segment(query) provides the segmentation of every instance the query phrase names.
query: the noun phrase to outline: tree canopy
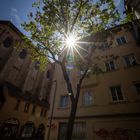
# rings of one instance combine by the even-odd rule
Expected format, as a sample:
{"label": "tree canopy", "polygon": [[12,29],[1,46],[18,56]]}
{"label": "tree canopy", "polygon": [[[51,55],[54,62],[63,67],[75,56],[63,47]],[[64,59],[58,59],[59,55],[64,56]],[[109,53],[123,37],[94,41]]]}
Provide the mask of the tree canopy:
{"label": "tree canopy", "polygon": [[[41,59],[42,62],[47,62],[43,60],[46,59],[50,58],[54,61],[59,63],[58,57],[62,55],[62,52],[66,50],[67,47],[66,42],[66,38],[70,36],[71,34],[75,36],[77,39],[77,43],[79,43],[77,46],[81,48],[79,44],[81,44],[80,40],[97,32],[101,31],[105,31],[105,30],[115,26],[118,22],[120,18],[119,12],[118,12],[116,8],[113,0],[44,0],[36,2],[31,5],[36,9],[36,13],[32,13],[32,12],[28,14],[29,20],[29,21],[24,23],[23,26],[25,30],[30,32],[30,38],[36,45],[38,49],[38,50],[34,51],[37,53],[32,53],[34,58],[37,59]],[[91,43],[96,43],[98,39],[93,42]]]}
{"label": "tree canopy", "polygon": [[[70,115],[68,119],[68,123],[66,135],[64,140],[71,140],[74,123],[77,107],[77,105],[80,94],[82,82],[85,77],[88,73],[92,71],[98,74],[101,70],[97,64],[100,56],[95,55],[93,60],[93,53],[98,45],[99,47],[101,43],[105,43],[107,36],[110,35],[109,28],[114,27],[118,22],[120,18],[119,12],[117,10],[114,3],[114,0],[44,0],[33,3],[33,6],[36,10],[35,14],[31,12],[28,16],[30,21],[24,23],[23,26],[25,30],[30,32],[31,37],[30,38],[36,45],[36,47],[31,47],[30,50],[35,50],[32,54],[33,58],[41,60],[41,62],[45,62],[49,58],[55,62],[60,65],[63,75],[65,81],[67,86],[67,91],[70,95],[71,105]],[[67,69],[67,62],[71,62],[81,71],[81,75],[76,85],[76,90],[73,90],[73,86],[69,77]],[[66,41],[71,37],[75,37],[76,44],[72,47]],[[50,128],[48,134],[48,140],[50,135]],[[72,39],[68,42],[71,43]],[[50,125],[51,127],[51,120]]]}

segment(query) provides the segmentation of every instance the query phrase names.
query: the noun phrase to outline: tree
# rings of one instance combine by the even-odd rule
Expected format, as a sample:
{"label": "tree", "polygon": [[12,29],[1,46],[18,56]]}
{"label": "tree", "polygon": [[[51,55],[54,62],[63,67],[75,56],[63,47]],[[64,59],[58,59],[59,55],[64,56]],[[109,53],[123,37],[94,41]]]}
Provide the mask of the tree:
{"label": "tree", "polygon": [[[45,0],[34,3],[33,2],[33,6],[36,10],[35,14],[31,12],[28,16],[30,21],[24,23],[23,26],[25,30],[30,32],[30,40],[33,41],[36,47],[29,48],[34,59],[39,59],[42,63],[49,59],[51,59],[58,64],[59,64],[62,70],[64,79],[66,83],[67,87],[67,91],[70,95],[71,105],[71,109],[68,122],[66,135],[65,140],[71,140],[74,123],[77,107],[77,105],[83,80],[87,74],[90,74],[91,72],[98,73],[101,71],[97,63],[98,59],[98,56],[94,57],[95,62],[91,61],[93,57],[92,53],[93,54],[96,48],[106,41],[106,37],[110,34],[109,28],[114,27],[120,18],[119,14],[116,8],[113,0],[94,0],[96,1],[90,0]],[[69,63],[67,55],[73,57],[74,61],[72,61],[73,65],[77,67],[77,69],[81,71],[81,75],[77,84],[77,89],[75,93],[73,89],[72,84],[68,75],[67,70],[66,63]],[[76,47],[70,46],[67,44],[67,40],[72,36],[74,36],[76,40]],[[88,41],[88,38],[94,34],[94,39]],[[87,46],[84,50],[83,46]],[[81,59],[81,55],[83,58],[85,59]],[[87,44],[84,43],[87,42]]]}

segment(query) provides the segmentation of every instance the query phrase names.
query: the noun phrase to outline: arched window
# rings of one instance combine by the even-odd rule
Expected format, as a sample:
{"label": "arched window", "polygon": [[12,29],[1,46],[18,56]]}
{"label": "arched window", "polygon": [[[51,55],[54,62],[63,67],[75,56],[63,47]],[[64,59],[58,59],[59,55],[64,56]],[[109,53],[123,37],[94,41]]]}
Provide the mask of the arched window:
{"label": "arched window", "polygon": [[24,125],[23,130],[21,136],[24,137],[32,137],[35,130],[35,127],[33,122],[28,122]]}
{"label": "arched window", "polygon": [[1,128],[0,133],[0,138],[5,137],[16,137],[17,132],[19,127],[19,121],[16,119],[14,118],[10,118],[4,122]]}
{"label": "arched window", "polygon": [[9,48],[12,44],[13,42],[12,38],[8,37],[3,41],[3,44],[5,48]]}
{"label": "arched window", "polygon": [[25,58],[27,55],[27,51],[24,49],[23,48],[19,54],[19,56],[21,59],[25,59]]}
{"label": "arched window", "polygon": [[51,73],[49,69],[46,74],[47,79],[51,79],[50,78]]}
{"label": "arched window", "polygon": [[42,140],[44,139],[45,128],[44,124],[40,124],[37,130],[36,137],[36,138],[40,138],[38,139]]}

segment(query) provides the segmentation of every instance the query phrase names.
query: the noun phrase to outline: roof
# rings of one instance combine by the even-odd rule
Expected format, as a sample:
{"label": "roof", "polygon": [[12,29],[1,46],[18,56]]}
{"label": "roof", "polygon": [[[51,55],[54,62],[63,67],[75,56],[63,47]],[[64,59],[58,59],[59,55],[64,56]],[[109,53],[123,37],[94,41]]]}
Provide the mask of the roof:
{"label": "roof", "polygon": [[6,25],[12,28],[18,35],[22,37],[25,36],[12,22],[7,20],[0,20],[0,24]]}

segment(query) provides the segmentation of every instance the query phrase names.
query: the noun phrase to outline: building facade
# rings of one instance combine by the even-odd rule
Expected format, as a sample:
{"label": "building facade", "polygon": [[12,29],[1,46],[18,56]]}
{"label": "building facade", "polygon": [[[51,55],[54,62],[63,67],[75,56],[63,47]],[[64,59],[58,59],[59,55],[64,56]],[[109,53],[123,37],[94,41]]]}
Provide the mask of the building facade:
{"label": "building facade", "polygon": [[[112,45],[103,44],[96,52],[96,56],[117,56],[115,59],[114,57],[107,59],[100,64],[102,68],[106,72],[99,75],[91,75],[85,78],[83,82],[80,95],[77,109],[76,118],[73,131],[72,140],[123,140],[121,139],[127,140],[131,139],[136,140],[140,139],[140,80],[140,47],[137,43],[133,30],[134,30],[132,23],[121,25],[114,28],[111,31],[113,35]],[[55,67],[54,78],[57,82],[52,85],[51,102],[49,117],[51,120],[50,135],[49,140],[64,140],[68,118],[70,113],[70,108],[71,102],[69,96],[67,92],[66,84],[63,77],[62,72],[60,67],[56,63]],[[73,68],[70,71],[70,78],[72,82],[73,88],[76,91],[76,82],[78,77],[77,70]],[[90,40],[93,41],[91,36]]]}
{"label": "building facade", "polygon": [[53,73],[53,64],[48,63],[45,70],[43,72],[40,68],[40,62],[36,61],[32,62],[30,56],[29,51],[23,46],[28,46],[29,44],[24,42],[23,37],[24,36],[11,22],[7,21],[0,21],[0,139],[10,138],[8,139],[21,138],[27,139],[25,138],[32,139],[30,138],[42,140],[44,139],[47,125],[47,117],[49,106],[49,98],[50,94],[51,84]]}

